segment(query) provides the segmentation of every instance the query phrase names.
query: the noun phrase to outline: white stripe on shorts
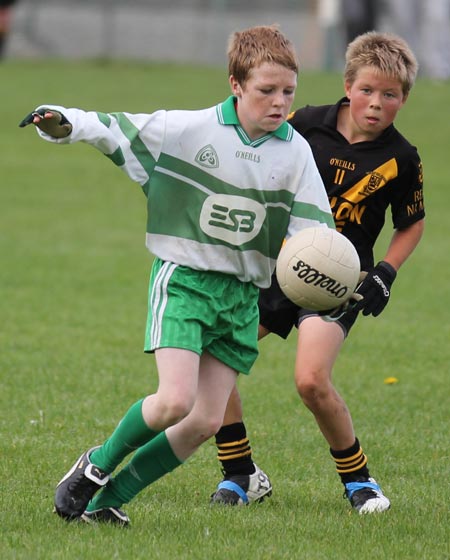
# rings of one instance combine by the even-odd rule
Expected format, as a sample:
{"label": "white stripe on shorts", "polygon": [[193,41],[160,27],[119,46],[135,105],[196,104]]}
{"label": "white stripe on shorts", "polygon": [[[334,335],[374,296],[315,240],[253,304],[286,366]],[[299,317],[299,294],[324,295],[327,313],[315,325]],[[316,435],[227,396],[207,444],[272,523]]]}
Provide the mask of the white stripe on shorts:
{"label": "white stripe on shorts", "polygon": [[164,262],[161,267],[156,276],[152,288],[151,300],[152,312],[151,343],[152,348],[158,348],[161,340],[162,332],[162,325],[164,313],[167,303],[167,286],[171,277],[178,265],[170,262]]}

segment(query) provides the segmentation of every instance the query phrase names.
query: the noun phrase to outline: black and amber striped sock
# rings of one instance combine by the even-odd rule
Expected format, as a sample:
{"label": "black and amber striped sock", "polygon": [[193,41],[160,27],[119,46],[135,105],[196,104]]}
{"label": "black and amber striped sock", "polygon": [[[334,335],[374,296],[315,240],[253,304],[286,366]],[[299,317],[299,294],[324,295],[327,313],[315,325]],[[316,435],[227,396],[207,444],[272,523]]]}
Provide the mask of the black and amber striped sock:
{"label": "black and amber striped sock", "polygon": [[235,475],[240,474],[246,475],[253,474],[255,471],[251,453],[251,448],[244,423],[241,422],[223,426],[215,436],[216,444],[218,451],[218,458],[222,465],[225,478]]}
{"label": "black and amber striped sock", "polygon": [[358,440],[359,439],[355,439],[355,443],[348,449],[336,451],[337,450],[330,449],[331,454],[335,462],[337,472],[340,476],[343,483],[365,480],[370,477],[367,465],[367,458],[362,449]]}

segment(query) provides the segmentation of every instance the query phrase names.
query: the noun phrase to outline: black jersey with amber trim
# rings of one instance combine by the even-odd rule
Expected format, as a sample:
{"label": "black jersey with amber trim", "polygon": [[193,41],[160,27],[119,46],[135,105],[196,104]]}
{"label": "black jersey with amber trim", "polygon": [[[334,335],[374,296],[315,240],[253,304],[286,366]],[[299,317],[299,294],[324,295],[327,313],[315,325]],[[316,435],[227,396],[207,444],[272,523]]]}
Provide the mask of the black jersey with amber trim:
{"label": "black jersey with amber trim", "polygon": [[387,209],[390,208],[392,224],[395,229],[403,229],[424,217],[422,164],[416,149],[391,124],[375,141],[367,141],[350,144],[337,130],[337,118],[339,107],[348,100],[344,98],[334,105],[307,106],[296,111],[291,115],[289,121],[292,126],[307,139],[311,147],[318,167],[326,188],[337,229],[350,239],[356,248],[360,257],[362,269],[368,270],[374,264],[373,247],[384,225]]}

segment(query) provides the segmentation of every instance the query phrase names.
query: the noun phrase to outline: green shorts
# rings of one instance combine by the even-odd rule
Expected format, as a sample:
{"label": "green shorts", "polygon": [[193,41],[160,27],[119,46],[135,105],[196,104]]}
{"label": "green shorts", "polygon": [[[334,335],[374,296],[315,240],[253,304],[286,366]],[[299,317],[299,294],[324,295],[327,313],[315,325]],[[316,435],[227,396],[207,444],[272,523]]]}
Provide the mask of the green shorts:
{"label": "green shorts", "polygon": [[145,352],[151,352],[160,348],[180,348],[190,350],[200,355],[206,350],[217,359],[239,372],[248,374],[258,354],[257,335],[259,316],[257,303],[259,290],[254,284],[241,282],[234,276],[216,272],[199,271],[155,258],[151,273],[149,288],[149,303],[145,339]]}

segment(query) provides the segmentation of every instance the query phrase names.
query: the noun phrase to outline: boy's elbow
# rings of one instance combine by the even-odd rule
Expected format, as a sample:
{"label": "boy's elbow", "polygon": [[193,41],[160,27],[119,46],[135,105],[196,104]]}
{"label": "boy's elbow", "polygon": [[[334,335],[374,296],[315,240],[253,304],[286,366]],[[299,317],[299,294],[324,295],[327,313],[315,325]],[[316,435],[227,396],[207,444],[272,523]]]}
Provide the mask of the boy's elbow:
{"label": "boy's elbow", "polygon": [[425,228],[425,218],[422,218],[422,219],[417,222],[416,221],[415,227],[416,233],[418,240],[420,240],[424,232]]}

